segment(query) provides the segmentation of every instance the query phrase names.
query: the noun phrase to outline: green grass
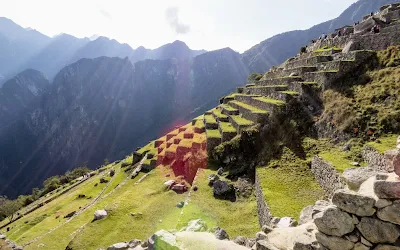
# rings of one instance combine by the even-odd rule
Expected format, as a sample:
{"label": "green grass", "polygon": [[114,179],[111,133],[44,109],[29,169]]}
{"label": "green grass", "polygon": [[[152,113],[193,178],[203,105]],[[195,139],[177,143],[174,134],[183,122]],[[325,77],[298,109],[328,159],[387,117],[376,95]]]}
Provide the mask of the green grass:
{"label": "green grass", "polygon": [[[309,163],[313,154],[310,149],[306,159],[303,159],[296,155],[293,151],[286,147],[283,147],[281,155],[275,159],[271,160],[267,166],[257,168],[257,172],[264,195],[267,202],[270,207],[272,215],[280,217],[289,216],[298,219],[300,212],[305,206],[314,204],[316,200],[323,198],[324,192],[316,181],[309,168]],[[314,151],[316,147],[315,141],[312,140],[307,142]]]}
{"label": "green grass", "polygon": [[142,154],[147,151],[149,151],[154,148],[154,141],[151,142],[137,151],[137,153]]}
{"label": "green grass", "polygon": [[220,118],[224,119],[225,117],[225,119],[229,117],[228,116],[221,113],[221,110],[220,110],[217,108],[213,110],[213,113],[219,118]]}
{"label": "green grass", "polygon": [[204,115],[205,121],[206,123],[213,124],[217,123],[217,122],[214,117],[210,114],[206,115]]}
{"label": "green grass", "polygon": [[237,124],[242,125],[251,125],[255,124],[253,122],[242,117],[237,115],[238,116],[231,116],[231,117]]}
{"label": "green grass", "polygon": [[188,221],[199,218],[205,220],[209,228],[218,226],[226,230],[231,238],[237,236],[254,237],[255,233],[259,231],[257,212],[257,204],[254,195],[252,195],[248,198],[239,197],[236,202],[214,199],[212,188],[208,186],[208,175],[215,173],[216,172],[208,169],[200,169],[195,183],[199,188],[197,192],[192,191],[189,205],[183,208],[183,214],[180,218],[179,222],[176,227],[178,229],[187,224]]}
{"label": "green grass", "polygon": [[200,120],[199,118],[198,121],[197,119],[194,126],[201,129],[205,127],[203,119]]}
{"label": "green grass", "polygon": [[325,47],[318,49],[312,52],[314,53],[318,53],[332,51],[330,50],[338,51],[342,51],[342,49],[337,47],[331,47],[325,46]]}
{"label": "green grass", "polygon": [[293,96],[298,95],[301,93],[294,91],[280,91],[281,93],[290,95]]}
{"label": "green grass", "polygon": [[206,132],[208,138],[221,138],[221,135],[218,129],[207,129]]}
{"label": "green grass", "polygon": [[228,133],[233,132],[231,133],[236,132],[236,130],[232,125],[231,123],[227,122],[221,122],[220,121],[219,126],[223,132]]}
{"label": "green grass", "polygon": [[280,106],[285,105],[285,102],[280,100],[270,98],[266,97],[253,97],[253,99],[267,103],[269,103]]}
{"label": "green grass", "polygon": [[222,104],[221,107],[226,110],[229,111],[236,111],[238,110],[226,104]]}
{"label": "green grass", "polygon": [[[320,153],[319,156],[333,165],[336,169],[337,170],[342,173],[345,170],[349,168],[353,168],[356,167],[350,164],[356,160],[351,158],[353,153],[350,151],[343,151],[338,148],[332,148],[331,150],[323,152]],[[364,166],[368,164],[363,162],[358,162]]]}
{"label": "green grass", "polygon": [[242,102],[236,101],[232,101],[229,103],[231,103],[246,109],[252,112],[252,113],[267,114],[268,112],[269,111],[263,110],[258,108],[247,104]]}
{"label": "green grass", "polygon": [[366,144],[372,147],[382,154],[386,151],[389,150],[396,148],[397,139],[399,135],[397,134],[391,134],[387,135],[384,135],[382,136],[377,140],[369,142]]}
{"label": "green grass", "polygon": [[274,85],[260,86],[248,87],[251,88],[284,88],[289,86],[285,84],[281,84],[279,85]]}

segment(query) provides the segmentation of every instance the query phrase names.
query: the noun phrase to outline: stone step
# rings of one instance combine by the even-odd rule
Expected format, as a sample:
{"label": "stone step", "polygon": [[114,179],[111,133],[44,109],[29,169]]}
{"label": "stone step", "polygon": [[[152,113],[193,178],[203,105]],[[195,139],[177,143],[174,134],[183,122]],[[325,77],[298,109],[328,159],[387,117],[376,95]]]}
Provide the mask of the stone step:
{"label": "stone step", "polygon": [[218,129],[218,124],[216,120],[215,119],[212,114],[205,114],[204,117],[204,122],[206,130],[209,129]]}
{"label": "stone step", "polygon": [[256,83],[256,86],[260,86],[279,85],[287,85],[293,82],[300,81],[302,81],[302,77],[298,76],[294,76],[290,77],[291,76],[285,76],[287,77],[282,77],[267,79]]}
{"label": "stone step", "polygon": [[218,129],[207,129],[206,131],[206,135],[207,151],[210,152],[217,146],[220,144],[221,144],[222,138],[221,134]]}
{"label": "stone step", "polygon": [[327,86],[331,84],[336,79],[338,75],[338,71],[333,70],[331,71],[321,71],[315,72],[305,73],[303,77],[305,82],[311,83],[309,82],[314,82],[318,83],[319,86]]}
{"label": "stone step", "polygon": [[284,96],[283,96],[278,92],[281,91],[289,90],[288,85],[272,85],[270,86],[259,86],[247,88],[244,91],[244,93],[252,95],[256,95],[267,96],[274,99],[284,100]]}
{"label": "stone step", "polygon": [[239,110],[234,108],[227,104],[222,104],[220,105],[222,114],[229,115],[227,116],[232,115],[239,115]]}
{"label": "stone step", "polygon": [[222,143],[228,141],[229,141],[234,138],[237,134],[237,131],[235,127],[229,122],[219,122],[219,131],[221,135],[221,141]]}
{"label": "stone step", "polygon": [[296,75],[300,76],[304,73],[308,72],[312,72],[317,71],[317,67],[313,66],[302,66],[300,67],[299,67],[291,69],[277,68],[279,69],[272,71],[274,72],[267,72],[264,76],[265,79],[276,78],[282,77],[289,76],[292,74],[296,74]]}
{"label": "stone step", "polygon": [[269,111],[262,109],[260,109],[251,105],[238,101],[230,101],[228,104],[234,108],[238,109],[242,117],[256,123],[264,123],[267,119],[269,115]]}
{"label": "stone step", "polygon": [[222,114],[222,108],[220,107],[216,107],[216,108],[212,110],[212,113],[215,119],[219,122],[228,122],[229,120],[228,115]]}
{"label": "stone step", "polygon": [[300,67],[310,66],[313,66],[318,63],[331,61],[333,60],[332,56],[316,55],[318,56],[313,56],[308,58],[302,59],[294,59],[284,63],[286,64],[282,65],[286,70]]}
{"label": "stone step", "polygon": [[285,106],[285,102],[281,100],[274,99],[263,96],[258,96],[249,95],[245,96],[239,96],[234,99],[238,101],[239,101],[258,108],[260,109],[269,111],[271,113],[281,110]]}
{"label": "stone step", "polygon": [[230,119],[230,123],[235,127],[239,135],[244,129],[245,129],[249,127],[254,125],[254,123],[253,122],[242,117],[238,115],[232,115],[228,118]]}

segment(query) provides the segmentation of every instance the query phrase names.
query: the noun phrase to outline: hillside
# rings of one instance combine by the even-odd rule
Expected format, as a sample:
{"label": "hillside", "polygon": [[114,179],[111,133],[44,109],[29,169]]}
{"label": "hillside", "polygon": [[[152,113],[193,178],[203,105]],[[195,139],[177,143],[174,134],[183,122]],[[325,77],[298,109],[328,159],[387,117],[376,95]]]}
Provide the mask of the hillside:
{"label": "hillside", "polygon": [[[14,221],[2,220],[0,227],[6,238],[27,249],[129,249],[128,243],[135,249],[393,249],[397,248],[400,235],[399,221],[400,145],[399,110],[400,28],[400,3],[381,7],[380,13],[366,17],[353,27],[348,27],[348,34],[338,37],[329,37],[312,42],[295,56],[221,99],[220,104],[184,125],[175,126],[161,137],[148,143],[122,160],[101,167],[66,184],[59,183],[55,188],[18,212]],[[377,19],[384,21],[378,34],[370,32]],[[113,58],[128,69],[132,66],[129,61]],[[67,81],[69,69],[59,76]],[[80,61],[90,67],[89,60]],[[147,72],[139,77],[150,77]],[[109,59],[101,58],[104,63]]]}
{"label": "hillside", "polygon": [[[18,115],[19,119],[13,123],[0,129],[0,173],[6,181],[0,183],[0,193],[13,197],[17,194],[28,193],[49,176],[63,173],[67,170],[86,164],[93,169],[102,163],[105,158],[116,160],[132,152],[135,148],[164,133],[177,124],[186,122],[213,106],[216,105],[220,96],[233,90],[243,82],[247,74],[240,63],[240,56],[229,48],[203,54],[190,61],[162,60],[146,60],[133,64],[127,59],[102,57],[94,59],[83,59],[64,68],[42,95],[38,96],[35,103]],[[5,107],[14,107],[12,103]],[[172,105],[163,105],[167,102]]]}

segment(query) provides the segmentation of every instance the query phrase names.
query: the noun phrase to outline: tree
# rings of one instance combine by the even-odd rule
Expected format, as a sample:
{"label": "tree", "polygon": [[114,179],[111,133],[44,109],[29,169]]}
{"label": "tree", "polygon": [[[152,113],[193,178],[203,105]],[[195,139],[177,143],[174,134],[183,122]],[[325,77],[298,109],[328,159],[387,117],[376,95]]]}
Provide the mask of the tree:
{"label": "tree", "polygon": [[104,160],[104,164],[105,166],[109,165],[109,161],[106,157]]}
{"label": "tree", "polygon": [[263,76],[262,74],[256,73],[254,72],[250,74],[248,78],[248,82],[251,83],[259,81]]}
{"label": "tree", "polygon": [[0,207],[0,214],[2,214],[6,217],[9,218],[10,222],[12,221],[16,213],[21,207],[21,205],[19,201],[17,200],[6,200]]}

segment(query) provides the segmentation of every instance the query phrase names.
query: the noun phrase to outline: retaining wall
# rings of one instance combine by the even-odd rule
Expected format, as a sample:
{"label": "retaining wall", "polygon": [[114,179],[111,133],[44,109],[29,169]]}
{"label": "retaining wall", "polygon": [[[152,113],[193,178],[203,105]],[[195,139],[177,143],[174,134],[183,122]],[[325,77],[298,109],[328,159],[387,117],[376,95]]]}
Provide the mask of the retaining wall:
{"label": "retaining wall", "polygon": [[331,198],[336,190],[342,189],[347,186],[341,181],[340,173],[336,170],[334,166],[320,157],[315,155],[313,159],[312,158],[311,170],[315,178],[328,197]]}

